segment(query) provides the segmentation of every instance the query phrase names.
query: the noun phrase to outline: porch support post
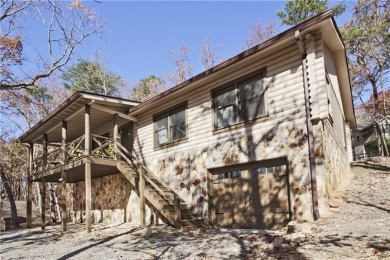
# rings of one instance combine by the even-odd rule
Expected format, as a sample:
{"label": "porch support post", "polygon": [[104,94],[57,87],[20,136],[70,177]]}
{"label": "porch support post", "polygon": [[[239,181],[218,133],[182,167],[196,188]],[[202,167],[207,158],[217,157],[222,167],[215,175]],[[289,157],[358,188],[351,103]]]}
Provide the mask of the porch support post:
{"label": "porch support post", "polygon": [[86,198],[86,230],[88,233],[91,232],[92,219],[91,216],[91,163],[90,159],[91,147],[91,138],[90,117],[90,110],[91,106],[87,104],[85,106],[85,161],[85,176]]}
{"label": "porch support post", "polygon": [[67,192],[66,187],[66,177],[65,165],[67,161],[67,153],[66,149],[67,135],[67,121],[63,121],[62,124],[62,145],[61,147],[62,151],[63,167],[62,165],[61,182],[61,228],[62,232],[65,232],[67,228],[67,223],[66,204],[66,196]]}
{"label": "porch support post", "polygon": [[44,230],[45,230],[46,215],[46,185],[45,178],[47,166],[47,162],[48,144],[48,138],[46,133],[44,133],[43,136],[43,155],[42,168],[43,170],[42,175],[43,173],[42,180],[41,199],[41,229]]}
{"label": "porch support post", "polygon": [[34,144],[32,142],[29,144],[28,153],[28,168],[27,187],[27,212],[26,217],[27,215],[26,223],[26,227],[31,229],[32,225],[32,183],[33,163],[33,148]]}
{"label": "porch support post", "polygon": [[146,226],[146,221],[145,206],[144,187],[145,187],[144,170],[142,167],[139,167],[139,186],[140,204],[140,223],[142,228]]}
{"label": "porch support post", "polygon": [[114,148],[114,158],[115,160],[118,159],[117,156],[117,149],[118,133],[118,114],[114,114],[114,118],[113,121],[114,125],[113,134],[114,144],[113,142]]}

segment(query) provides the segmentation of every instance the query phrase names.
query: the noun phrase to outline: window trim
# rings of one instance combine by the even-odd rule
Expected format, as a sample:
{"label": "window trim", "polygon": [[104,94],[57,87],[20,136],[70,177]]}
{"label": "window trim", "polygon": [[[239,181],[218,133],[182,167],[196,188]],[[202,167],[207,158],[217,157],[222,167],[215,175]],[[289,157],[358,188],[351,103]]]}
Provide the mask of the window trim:
{"label": "window trim", "polygon": [[[268,116],[268,92],[266,86],[266,77],[267,79],[266,67],[256,71],[245,75],[229,82],[221,85],[215,88],[210,91],[211,97],[211,101],[212,123],[213,131],[218,131],[226,128],[230,128],[236,126],[240,126],[244,124],[255,122],[260,119],[264,118]],[[245,120],[242,119],[241,110],[241,105],[239,89],[239,84],[249,80],[256,77],[260,77],[263,81],[263,101],[264,113],[255,117],[251,119]],[[217,126],[217,114],[216,114],[218,110],[215,106],[215,102],[214,102],[216,94],[222,94],[226,91],[227,93],[230,88],[234,88],[235,93],[235,97],[236,103],[235,102],[236,112],[236,119],[234,124],[218,127]]]}
{"label": "window trim", "polygon": [[[188,116],[187,112],[188,108],[188,102],[186,101],[169,108],[152,116],[153,117],[153,142],[154,148],[158,148],[170,145],[176,143],[178,143],[188,138]],[[171,141],[171,122],[170,118],[171,114],[173,114],[180,111],[184,111],[185,123],[185,128],[186,130],[185,137],[175,140]],[[161,144],[157,144],[157,137],[156,133],[157,131],[156,126],[156,122],[165,117],[167,117],[168,124],[167,127],[167,132],[168,142]]]}

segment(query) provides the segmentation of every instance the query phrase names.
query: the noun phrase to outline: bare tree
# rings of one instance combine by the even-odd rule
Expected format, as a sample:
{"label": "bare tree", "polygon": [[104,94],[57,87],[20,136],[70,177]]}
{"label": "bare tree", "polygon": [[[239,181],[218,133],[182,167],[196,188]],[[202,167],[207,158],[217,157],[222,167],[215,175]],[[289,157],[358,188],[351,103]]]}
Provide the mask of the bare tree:
{"label": "bare tree", "polygon": [[[370,115],[376,127],[378,134],[378,144],[381,144],[384,155],[389,156],[389,154],[380,123],[381,119],[387,121],[386,109],[384,108],[381,113],[380,99],[379,90],[386,91],[384,84],[387,82],[390,71],[390,48],[388,43],[390,39],[389,31],[390,21],[389,1],[371,0],[360,0],[354,7],[354,14],[344,27],[342,31],[344,41],[346,44],[349,61],[349,70],[355,98],[359,98],[365,109],[366,113]],[[371,105],[364,102],[363,97],[367,93],[371,93]]]}
{"label": "bare tree", "polygon": [[221,57],[218,53],[218,52],[221,48],[222,47],[218,44],[216,48],[209,39],[205,41],[200,45],[200,59],[203,65],[203,68],[206,70],[221,62],[223,62],[225,59]]}
{"label": "bare tree", "polygon": [[258,23],[252,27],[247,38],[245,39],[243,44],[241,47],[242,50],[246,50],[259,44],[276,35],[278,32],[274,21],[269,21],[265,23],[262,19],[259,19]]}
{"label": "bare tree", "polygon": [[3,127],[10,129],[9,128],[15,129],[14,134],[16,135],[26,130],[26,128],[30,128],[47,115],[72,94],[64,88],[56,77],[49,77],[51,78],[41,79],[35,83],[36,87],[33,89],[8,89],[0,92],[0,99],[2,100],[2,104],[0,104],[0,116],[9,123]]}
{"label": "bare tree", "polygon": [[[2,0],[0,20],[2,33],[0,37],[0,59],[1,63],[0,72],[0,89],[4,90],[8,89],[33,88],[39,80],[51,76],[53,73],[67,64],[75,51],[76,47],[84,43],[87,38],[99,32],[102,27],[98,22],[95,12],[91,9],[87,7],[79,0],[74,0],[70,2],[65,1],[49,0],[38,1],[30,0]],[[28,37],[29,24],[34,20],[39,20],[46,35],[46,43],[47,47],[45,52],[38,52],[35,59],[28,55],[26,48],[27,43],[31,44],[31,38]]]}
{"label": "bare tree", "polygon": [[[27,192],[27,155],[25,147],[16,142],[15,136],[24,131],[27,127],[31,127],[48,114],[68,97],[70,92],[66,90],[51,77],[39,80],[35,89],[8,89],[0,92],[0,98],[2,102],[0,109],[1,120],[0,143],[3,184],[11,204],[13,200],[25,200]],[[16,208],[11,206],[12,216],[17,216]],[[38,182],[36,186],[36,195],[40,195]],[[38,149],[33,149],[36,154]],[[41,84],[46,86],[42,88]]]}
{"label": "bare tree", "polygon": [[188,79],[192,76],[192,72],[195,68],[189,64],[189,50],[184,44],[180,49],[176,50],[170,50],[169,52],[169,56],[174,65],[176,69],[176,71],[175,72],[168,75],[168,79],[176,85],[177,85],[183,82]]}

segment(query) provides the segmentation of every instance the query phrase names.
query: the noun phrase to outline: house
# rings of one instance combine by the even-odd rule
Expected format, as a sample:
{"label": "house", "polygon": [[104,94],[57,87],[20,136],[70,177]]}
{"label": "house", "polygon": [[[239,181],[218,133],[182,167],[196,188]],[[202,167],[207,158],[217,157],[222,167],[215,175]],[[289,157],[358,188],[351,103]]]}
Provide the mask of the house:
{"label": "house", "polygon": [[[176,227],[194,226],[206,223],[225,227],[277,229],[292,220],[315,220],[328,210],[328,198],[341,183],[348,172],[352,154],[350,129],[356,127],[345,48],[330,10],[314,17],[140,104],[132,101],[82,92],[77,92],[56,110],[19,138],[20,142],[30,144],[28,216],[31,216],[32,182],[61,182],[62,188],[67,183],[74,183],[73,206],[73,218],[85,220],[87,232],[93,223],[110,219],[120,221],[139,218],[142,227],[146,222],[145,212],[149,211],[157,218]],[[61,205],[63,230],[66,229],[66,196],[62,193]],[[128,207],[131,194],[138,194],[137,207]],[[38,153],[33,151],[34,143],[43,147]],[[50,144],[58,148],[48,153]]]}
{"label": "house", "polygon": [[[378,145],[377,147],[378,134],[377,129],[373,123],[370,124],[363,127],[358,125],[356,128],[352,129],[352,141],[354,160],[359,160],[378,155]],[[380,120],[379,125],[385,138],[386,139],[390,139],[390,129],[388,125],[387,120]]]}

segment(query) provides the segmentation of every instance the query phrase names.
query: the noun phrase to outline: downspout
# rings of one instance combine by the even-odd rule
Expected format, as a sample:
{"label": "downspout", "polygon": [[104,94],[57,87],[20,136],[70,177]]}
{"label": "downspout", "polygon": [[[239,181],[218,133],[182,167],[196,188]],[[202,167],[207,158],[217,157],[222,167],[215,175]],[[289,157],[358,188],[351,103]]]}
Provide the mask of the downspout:
{"label": "downspout", "polygon": [[307,74],[307,70],[306,53],[299,29],[295,33],[295,38],[300,51],[302,55],[302,62],[303,78],[305,99],[306,121],[307,130],[308,136],[309,158],[309,168],[311,179],[312,193],[313,215],[314,220],[319,220],[318,197],[317,187],[316,168],[314,148],[314,143],[313,126],[311,120],[310,112],[309,91],[309,86]]}

